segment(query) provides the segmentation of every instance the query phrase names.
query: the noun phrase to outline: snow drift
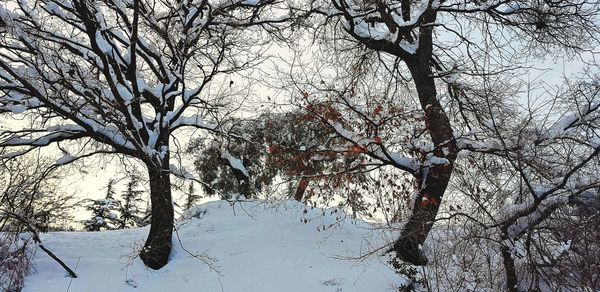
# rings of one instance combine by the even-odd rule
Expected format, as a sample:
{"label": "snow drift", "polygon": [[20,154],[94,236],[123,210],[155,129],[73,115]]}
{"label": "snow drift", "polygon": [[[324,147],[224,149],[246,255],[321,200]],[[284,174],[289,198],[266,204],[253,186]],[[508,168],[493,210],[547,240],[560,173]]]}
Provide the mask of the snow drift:
{"label": "snow drift", "polygon": [[348,219],[343,212],[335,209],[324,209],[312,208],[293,201],[274,203],[251,201],[232,204],[226,201],[216,201],[197,206],[186,212],[177,223],[173,243],[174,247],[169,264],[159,271],[146,269],[137,255],[149,228],[99,232],[62,232],[45,234],[42,238],[47,246],[51,249],[76,271],[79,277],[75,279],[68,278],[60,267],[43,253],[36,253],[34,269],[26,281],[24,291],[86,291],[188,291],[225,292],[256,291],[264,292],[277,291],[309,291],[313,292],[356,291],[393,291],[403,283],[403,279],[397,275],[379,254],[375,253],[360,261],[351,259],[374,249],[386,241],[385,234],[374,231],[367,223]]}

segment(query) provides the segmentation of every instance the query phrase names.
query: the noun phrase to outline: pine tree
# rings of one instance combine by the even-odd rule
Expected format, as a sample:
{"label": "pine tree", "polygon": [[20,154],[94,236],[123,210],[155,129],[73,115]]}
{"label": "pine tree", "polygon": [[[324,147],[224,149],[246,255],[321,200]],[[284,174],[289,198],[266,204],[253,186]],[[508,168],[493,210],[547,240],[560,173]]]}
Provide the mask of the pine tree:
{"label": "pine tree", "polygon": [[90,200],[90,204],[86,205],[86,209],[92,212],[92,217],[84,222],[85,230],[90,231],[110,230],[114,229],[121,224],[118,216],[115,212],[120,210],[120,201],[115,199],[115,191],[114,186],[115,182],[112,178],[107,185],[107,191],[104,199]]}
{"label": "pine tree", "polygon": [[122,198],[123,202],[120,207],[120,211],[121,215],[119,229],[131,228],[140,226],[143,219],[143,213],[139,205],[145,201],[142,198],[143,191],[138,189],[139,179],[138,175],[133,175],[127,185],[127,189],[122,193]]}
{"label": "pine tree", "polygon": [[196,194],[193,182],[190,182],[188,189],[185,194],[185,200],[184,209],[187,210],[196,205],[197,201],[201,198],[200,196]]}

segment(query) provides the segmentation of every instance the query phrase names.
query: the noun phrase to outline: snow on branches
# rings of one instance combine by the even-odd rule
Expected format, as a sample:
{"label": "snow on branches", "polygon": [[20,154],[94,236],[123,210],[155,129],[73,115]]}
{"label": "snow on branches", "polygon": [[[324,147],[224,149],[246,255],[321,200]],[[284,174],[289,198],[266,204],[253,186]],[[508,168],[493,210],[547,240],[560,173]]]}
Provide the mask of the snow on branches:
{"label": "snow on branches", "polygon": [[282,3],[273,0],[251,1],[228,0],[224,1],[80,0],[22,0],[0,8],[0,118],[32,117],[35,122],[31,125],[18,124],[16,129],[0,130],[0,155],[4,158],[14,158],[51,144],[69,143],[75,150],[65,151],[55,164],[62,165],[96,154],[116,153],[139,159],[148,168],[152,208],[152,228],[140,257],[149,268],[158,269],[167,263],[171,247],[174,214],[171,195],[170,172],[189,178],[187,174],[178,171],[179,167],[171,167],[170,158],[173,150],[170,145],[174,132],[186,127],[226,135],[219,127],[219,120],[229,112],[224,96],[235,94],[232,88],[210,91],[229,75],[247,69],[261,61],[262,30],[278,34],[278,24],[290,18]]}
{"label": "snow on branches", "polygon": [[[0,101],[0,113],[12,115],[43,115],[48,126],[1,133],[0,147],[40,148],[56,142],[76,140],[84,138],[94,140],[118,152],[148,160],[162,161],[169,150],[168,140],[174,130],[184,127],[191,127],[219,132],[214,116],[219,107],[213,102],[217,98],[204,93],[211,81],[219,76],[241,70],[252,64],[259,57],[243,51],[251,46],[252,41],[236,40],[236,32],[256,26],[273,26],[285,19],[276,14],[273,1],[184,1],[174,5],[165,2],[121,1],[46,0],[35,3],[21,0],[15,8],[0,7],[1,32],[0,85],[3,95]],[[246,62],[237,62],[232,56],[238,47],[241,58],[246,57]],[[22,154],[14,151],[7,157]],[[259,19],[258,12],[265,14]]]}

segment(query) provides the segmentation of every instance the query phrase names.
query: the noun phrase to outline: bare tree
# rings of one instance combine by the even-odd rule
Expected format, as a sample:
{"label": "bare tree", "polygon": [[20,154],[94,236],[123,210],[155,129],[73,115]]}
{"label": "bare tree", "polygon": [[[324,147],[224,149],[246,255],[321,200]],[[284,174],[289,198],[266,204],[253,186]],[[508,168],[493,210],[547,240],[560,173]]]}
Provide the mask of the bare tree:
{"label": "bare tree", "polygon": [[[499,112],[508,113],[497,108],[481,111],[478,117],[481,121],[493,111],[491,122],[483,122],[478,139],[465,136],[461,141],[463,148],[490,157],[486,161],[492,161],[501,167],[504,174],[495,180],[502,179],[502,183],[487,184],[488,191],[495,194],[495,202],[479,202],[474,210],[486,216],[477,217],[480,224],[497,231],[498,237],[491,237],[498,243],[506,273],[506,288],[511,291],[541,289],[546,285],[555,290],[587,287],[598,287],[598,270],[598,250],[590,247],[598,241],[598,227],[588,222],[600,214],[599,181],[596,174],[600,166],[598,137],[600,133],[598,120],[600,116],[600,86],[597,67],[591,72],[571,79],[565,87],[552,95],[553,107],[530,108],[525,112],[510,110],[511,116],[502,117]],[[478,166],[482,175],[492,174]],[[484,100],[492,97],[481,96]],[[476,166],[482,162],[473,162]]]}
{"label": "bare tree", "polygon": [[[365,1],[333,0],[328,1],[312,1],[310,6],[298,6],[297,10],[303,13],[322,16],[315,26],[312,18],[306,21],[326,46],[320,67],[311,71],[302,64],[292,73],[293,83],[304,97],[300,104],[348,141],[349,146],[360,150],[367,160],[366,166],[378,165],[395,168],[413,175],[415,187],[412,206],[412,214],[392,248],[399,258],[419,266],[428,263],[420,250],[434,223],[462,147],[457,142],[462,133],[473,133],[476,129],[470,113],[488,107],[509,106],[500,99],[511,94],[518,97],[525,82],[514,75],[524,73],[541,54],[581,54],[593,48],[598,42],[598,3],[594,1],[432,1]],[[509,117],[510,111],[492,112],[492,115]],[[315,108],[324,100],[329,101],[329,108]],[[491,99],[481,99],[481,92],[486,90]]]}
{"label": "bare tree", "polygon": [[64,176],[54,168],[45,166],[43,157],[34,157],[28,156],[6,163],[0,164],[0,289],[7,291],[20,291],[24,283],[24,278],[28,275],[31,261],[34,254],[32,246],[36,245],[71,272],[71,276],[75,277],[74,273],[55,255],[42,244],[39,233],[65,228],[65,226],[58,226],[57,222],[65,222],[71,219],[71,213],[76,203],[70,195],[66,195],[57,188],[57,184]]}
{"label": "bare tree", "polygon": [[[277,32],[275,25],[286,21],[288,17],[279,17],[285,10],[278,9],[279,1],[163,1],[159,0],[105,1],[72,0],[66,1],[42,0],[38,1],[19,1],[0,9],[0,113],[6,118],[30,117],[33,123],[0,132],[0,147],[5,158],[12,158],[55,143],[67,153],[56,163],[62,165],[97,154],[117,154],[138,159],[146,166],[149,176],[152,217],[152,224],[149,235],[140,256],[147,267],[158,269],[167,263],[171,247],[173,212],[170,175],[173,171],[180,176],[183,172],[172,165],[171,158],[177,150],[170,141],[176,132],[185,127],[220,133],[220,119],[224,113],[218,110],[228,105],[222,97],[235,94],[235,89],[219,85],[230,84],[227,76],[259,63],[263,31]],[[247,29],[253,33],[244,34]]]}

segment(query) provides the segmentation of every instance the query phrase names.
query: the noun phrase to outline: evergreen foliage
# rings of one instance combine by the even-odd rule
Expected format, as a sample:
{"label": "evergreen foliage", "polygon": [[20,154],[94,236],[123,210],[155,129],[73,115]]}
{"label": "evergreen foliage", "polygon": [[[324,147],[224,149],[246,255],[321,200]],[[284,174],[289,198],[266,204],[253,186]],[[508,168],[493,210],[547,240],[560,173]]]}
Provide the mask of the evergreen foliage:
{"label": "evergreen foliage", "polygon": [[88,231],[92,231],[111,230],[119,228],[122,224],[117,212],[121,210],[121,202],[115,198],[115,190],[114,186],[115,182],[112,178],[107,185],[105,198],[96,200],[90,199],[89,203],[86,207],[92,214],[91,218],[84,222],[84,229]]}

